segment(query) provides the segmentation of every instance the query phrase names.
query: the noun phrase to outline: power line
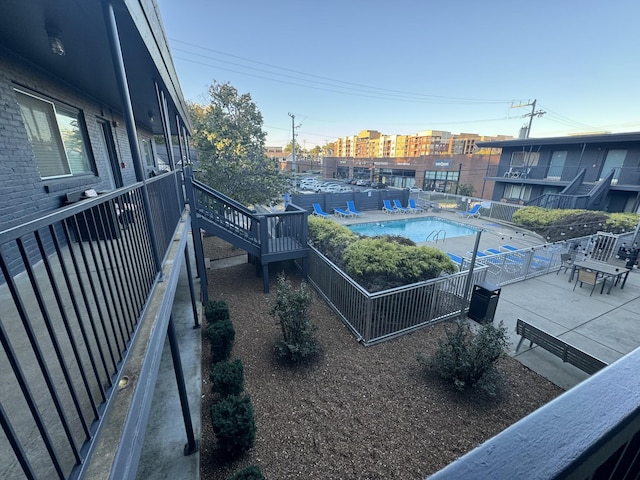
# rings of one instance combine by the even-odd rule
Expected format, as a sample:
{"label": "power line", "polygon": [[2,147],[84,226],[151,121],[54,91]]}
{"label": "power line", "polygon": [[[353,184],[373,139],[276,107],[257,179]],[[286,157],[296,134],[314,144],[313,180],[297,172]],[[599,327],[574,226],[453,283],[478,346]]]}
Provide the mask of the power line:
{"label": "power line", "polygon": [[[351,86],[345,87],[296,77],[286,76],[296,80],[330,86],[336,88],[341,88],[358,92],[369,93],[374,94],[396,96],[400,98],[405,98],[426,103],[449,104],[509,104],[507,100],[469,98],[459,97],[453,97],[433,95],[383,88],[312,74],[246,58],[174,39],[170,39],[172,41],[218,54],[223,55],[264,66],[293,73],[300,75],[326,80],[333,83],[338,83]],[[173,50],[181,51],[196,56],[270,74],[271,75],[283,75],[280,73],[270,71],[236,63],[201,54],[188,50],[177,48],[173,48]],[[187,58],[179,57],[175,57],[184,60],[202,64],[217,68],[221,68],[214,65],[201,63]],[[251,74],[233,71],[236,73]],[[367,89],[365,92],[361,89]]]}

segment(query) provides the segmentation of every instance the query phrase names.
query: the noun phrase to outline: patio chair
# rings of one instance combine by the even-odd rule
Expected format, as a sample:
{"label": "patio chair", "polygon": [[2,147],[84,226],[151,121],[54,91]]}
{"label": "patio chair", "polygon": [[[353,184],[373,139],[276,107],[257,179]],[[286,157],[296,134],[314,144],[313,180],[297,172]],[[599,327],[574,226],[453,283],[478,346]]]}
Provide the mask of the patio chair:
{"label": "patio chair", "polygon": [[355,207],[354,201],[350,200],[348,201],[347,202],[347,210],[355,216],[359,216],[362,215],[362,212],[359,212]]}
{"label": "patio chair", "polygon": [[350,212],[343,209],[342,208],[334,207],[334,211],[337,215],[342,217],[345,218],[353,216],[356,216]]}
{"label": "patio chair", "polygon": [[461,269],[462,267],[463,262],[463,258],[456,255],[452,253],[448,252],[446,252],[446,253],[451,260],[458,265],[458,268]]}
{"label": "patio chair", "polygon": [[424,208],[417,206],[414,199],[413,198],[409,198],[408,204],[408,208],[414,213],[423,212],[425,211]]}
{"label": "patio chair", "polygon": [[394,199],[393,202],[393,206],[401,213],[408,213],[410,212],[409,208],[403,207],[401,203],[398,199]]}
{"label": "patio chair", "polygon": [[579,269],[576,281],[573,289],[574,291],[576,286],[579,282],[581,288],[584,283],[588,285],[592,285],[592,289],[589,296],[591,296],[595,288],[598,283],[602,283],[601,294],[603,293],[604,288],[606,284],[606,278],[602,276],[598,276],[597,272],[593,271],[589,269]]}
{"label": "patio chair", "polygon": [[562,253],[560,256],[561,260],[561,264],[557,272],[556,271],[557,275],[563,267],[564,269],[564,273],[566,273],[568,269],[573,267],[574,259],[572,254],[568,253]]}
{"label": "patio chair", "polygon": [[386,213],[397,213],[400,211],[397,209],[392,205],[390,200],[386,199],[384,200],[383,201],[383,208],[382,210]]}
{"label": "patio chair", "polygon": [[471,210],[467,211],[457,211],[456,214],[463,217],[464,218],[477,218],[481,217],[479,211],[482,206],[481,204],[476,204]]}
{"label": "patio chair", "polygon": [[319,203],[313,203],[313,215],[319,216],[323,218],[328,218],[329,216],[330,215],[323,211]]}

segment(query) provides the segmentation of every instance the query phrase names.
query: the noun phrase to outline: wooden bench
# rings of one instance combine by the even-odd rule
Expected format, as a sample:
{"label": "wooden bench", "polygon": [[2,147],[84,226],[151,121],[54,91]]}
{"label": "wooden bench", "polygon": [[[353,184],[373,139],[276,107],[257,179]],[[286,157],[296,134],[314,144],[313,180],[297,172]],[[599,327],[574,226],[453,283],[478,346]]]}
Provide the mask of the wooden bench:
{"label": "wooden bench", "polygon": [[519,342],[516,349],[516,353],[525,339],[530,341],[530,348],[534,343],[537,345],[559,357],[565,362],[575,366],[588,374],[592,374],[607,366],[608,364],[586,353],[556,337],[545,332],[535,327],[520,319],[517,319],[516,329],[516,333],[522,337]]}

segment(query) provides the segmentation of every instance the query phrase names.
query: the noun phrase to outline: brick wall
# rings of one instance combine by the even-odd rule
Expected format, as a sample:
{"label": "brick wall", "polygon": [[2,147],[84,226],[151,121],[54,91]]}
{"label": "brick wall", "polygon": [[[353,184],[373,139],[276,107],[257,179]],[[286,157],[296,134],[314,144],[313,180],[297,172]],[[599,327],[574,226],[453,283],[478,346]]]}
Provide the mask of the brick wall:
{"label": "brick wall", "polygon": [[[109,173],[110,165],[108,154],[104,146],[103,134],[98,118],[111,122],[118,160],[125,167],[120,167],[124,184],[128,185],[136,182],[128,138],[124,124],[115,107],[99,105],[81,93],[48,77],[44,74],[15,58],[5,51],[0,50],[0,231],[60,207],[67,192],[93,188],[99,191],[110,189]],[[69,104],[83,112],[96,168],[96,175],[77,176],[60,179],[41,180],[14,92],[15,87],[21,87],[47,98]]]}

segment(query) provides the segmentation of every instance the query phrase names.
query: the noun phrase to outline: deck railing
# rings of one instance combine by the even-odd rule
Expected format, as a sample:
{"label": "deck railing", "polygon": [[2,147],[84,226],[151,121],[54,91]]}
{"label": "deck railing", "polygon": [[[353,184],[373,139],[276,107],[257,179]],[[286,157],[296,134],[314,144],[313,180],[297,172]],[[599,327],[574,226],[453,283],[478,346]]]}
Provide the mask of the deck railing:
{"label": "deck railing", "polygon": [[[5,366],[0,371],[0,419],[5,437],[0,442],[0,478],[76,478],[101,427],[107,405],[117,389],[116,384],[154,286],[159,279],[160,266],[154,256],[154,247],[162,259],[170,247],[183,210],[174,173],[169,173],[147,181],[150,208],[145,208],[143,185],[138,184],[67,206],[45,216],[0,233],[0,268],[2,275],[0,286],[0,338]],[[152,246],[152,236],[156,237],[156,246]]]}
{"label": "deck railing", "polygon": [[[194,221],[197,228],[217,236],[248,252],[262,269],[264,288],[265,292],[269,291],[268,264],[274,262],[291,259],[308,257],[307,238],[308,240],[307,211],[294,205],[290,204],[285,211],[261,213],[249,209],[233,199],[192,178],[191,171],[186,169],[185,186],[191,207],[195,215]],[[203,295],[206,302],[206,275],[201,275]],[[201,248],[196,237],[196,251]],[[202,263],[199,270],[204,271]]]}
{"label": "deck railing", "polygon": [[[458,316],[468,303],[463,301],[467,271],[418,283],[370,294],[312,246],[310,252],[308,279],[361,342],[365,345],[371,345],[440,321]],[[479,268],[474,271],[472,280],[475,284],[484,280],[486,269]]]}

